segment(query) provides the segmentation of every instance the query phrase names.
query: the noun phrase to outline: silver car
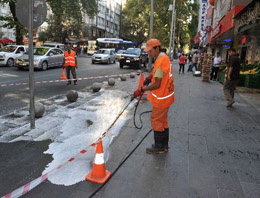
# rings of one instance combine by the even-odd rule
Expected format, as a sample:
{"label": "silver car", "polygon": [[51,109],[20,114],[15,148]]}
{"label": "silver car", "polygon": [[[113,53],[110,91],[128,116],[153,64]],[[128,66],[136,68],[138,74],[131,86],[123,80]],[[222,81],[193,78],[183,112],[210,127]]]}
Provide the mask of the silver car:
{"label": "silver car", "polygon": [[[35,48],[34,49],[34,68],[38,69],[45,70],[52,67],[61,67],[63,66],[64,56],[64,52],[60,49],[56,48],[42,47],[37,47]],[[29,65],[29,63],[28,52],[22,56],[15,59],[15,67],[19,68],[20,69],[28,69]]]}
{"label": "silver car", "polygon": [[114,64],[116,61],[116,57],[114,49],[99,49],[92,57],[92,61],[93,65],[95,63],[105,63],[109,64],[113,62]]}

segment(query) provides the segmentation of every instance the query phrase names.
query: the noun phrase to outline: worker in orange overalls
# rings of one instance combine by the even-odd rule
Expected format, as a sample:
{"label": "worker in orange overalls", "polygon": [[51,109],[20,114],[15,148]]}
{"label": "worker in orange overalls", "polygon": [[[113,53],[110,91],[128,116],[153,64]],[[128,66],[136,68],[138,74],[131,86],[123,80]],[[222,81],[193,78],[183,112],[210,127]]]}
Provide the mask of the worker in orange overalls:
{"label": "worker in orange overalls", "polygon": [[154,65],[153,71],[151,75],[146,78],[145,83],[151,79],[151,84],[145,87],[141,87],[141,88],[135,91],[134,95],[137,97],[144,91],[150,91],[150,94],[148,95],[148,99],[152,104],[153,108],[152,109],[152,114],[150,119],[152,128],[154,132],[154,138],[155,144],[152,145],[152,147],[146,149],[147,154],[159,154],[168,152],[169,131],[168,120],[168,111],[170,106],[174,101],[174,86],[172,70],[169,58],[165,53],[161,52],[161,45],[159,40],[155,39],[151,39],[147,41],[145,51],[152,57],[156,59]]}
{"label": "worker in orange overalls", "polygon": [[66,75],[68,80],[67,85],[70,85],[71,83],[70,77],[70,73],[71,71],[74,81],[74,85],[77,85],[76,74],[77,63],[76,52],[71,49],[71,45],[69,43],[67,46],[67,49],[64,54],[64,59],[63,70],[65,66],[66,70]]}

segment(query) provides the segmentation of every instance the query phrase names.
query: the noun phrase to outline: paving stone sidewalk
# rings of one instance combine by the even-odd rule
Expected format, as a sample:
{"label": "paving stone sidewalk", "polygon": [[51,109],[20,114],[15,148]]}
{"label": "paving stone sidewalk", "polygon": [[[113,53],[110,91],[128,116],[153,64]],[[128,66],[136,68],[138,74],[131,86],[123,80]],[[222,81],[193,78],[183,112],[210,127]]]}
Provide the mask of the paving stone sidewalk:
{"label": "paving stone sidewalk", "polygon": [[[95,197],[110,198],[132,197],[135,198],[160,198],[168,197],[175,198],[241,198],[245,197],[250,198],[260,198],[260,113],[240,95],[235,96],[236,103],[233,108],[226,108],[226,102],[223,95],[222,86],[219,82],[214,81],[209,83],[202,82],[200,77],[194,77],[191,73],[177,74],[177,63],[174,64],[175,90],[175,102],[169,113],[170,135],[170,149],[168,153],[164,155],[149,155],[145,153],[145,148],[153,143],[153,134],[149,135],[134,153],[119,170],[109,182]],[[143,118],[144,124],[143,129],[139,131],[133,127],[132,120],[129,121],[111,147],[111,155],[106,167],[113,171],[126,154],[130,152],[146,133],[150,130],[149,115],[147,115]],[[90,189],[85,184],[77,189],[79,190],[74,194],[77,197],[81,197],[87,194]],[[151,109],[151,106],[147,101],[139,106],[138,113]]]}
{"label": "paving stone sidewalk", "polygon": [[[239,95],[235,96],[236,103],[233,108],[226,108],[226,102],[224,98],[221,84],[215,81],[210,83],[202,82],[200,77],[195,77],[190,73],[178,74],[178,66],[175,62],[174,67],[175,91],[175,102],[169,112],[170,138],[170,149],[167,154],[159,155],[147,155],[144,150],[154,142],[152,132],[109,181],[94,197],[99,198],[162,198],[168,197],[173,198],[260,198],[260,115],[256,108]],[[144,127],[140,130],[134,128],[132,119],[122,128],[120,133],[114,140],[110,147],[110,156],[105,168],[113,172],[120,163],[135,147],[151,128],[149,119],[150,115],[146,114],[143,118]],[[71,197],[75,198],[88,197],[101,185],[86,181],[70,186],[62,186],[51,184],[48,180],[43,183],[23,197]],[[137,88],[139,77],[120,84],[117,88],[130,92]],[[151,104],[145,99],[138,108],[137,114],[152,109]]]}

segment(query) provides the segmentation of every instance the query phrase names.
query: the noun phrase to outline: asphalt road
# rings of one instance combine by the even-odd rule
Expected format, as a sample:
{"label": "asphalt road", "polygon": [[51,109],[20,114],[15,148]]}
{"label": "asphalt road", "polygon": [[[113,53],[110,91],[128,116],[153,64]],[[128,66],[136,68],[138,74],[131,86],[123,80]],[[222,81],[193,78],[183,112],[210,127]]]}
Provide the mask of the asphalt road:
{"label": "asphalt road", "polygon": [[[2,115],[10,113],[17,109],[25,107],[29,104],[29,85],[20,85],[18,86],[0,87],[0,115]],[[100,76],[109,75],[114,75],[124,73],[128,73],[135,70],[131,68],[119,69],[119,63],[111,64],[92,64],[90,58],[80,57],[79,56],[78,61],[77,77],[79,78]],[[57,95],[66,94],[67,91],[72,89],[75,90],[80,90],[91,85],[95,82],[101,82],[107,79],[104,78],[102,79],[96,79],[82,80],[78,82],[78,85],[71,85],[67,86],[65,82],[60,82],[41,84],[35,84],[35,101],[38,101],[42,99],[46,99]],[[23,83],[28,83],[29,78],[29,74],[28,70],[19,70],[16,68],[4,67],[0,66],[0,84]],[[52,68],[45,71],[35,71],[35,82],[57,80],[61,77],[61,68]]]}

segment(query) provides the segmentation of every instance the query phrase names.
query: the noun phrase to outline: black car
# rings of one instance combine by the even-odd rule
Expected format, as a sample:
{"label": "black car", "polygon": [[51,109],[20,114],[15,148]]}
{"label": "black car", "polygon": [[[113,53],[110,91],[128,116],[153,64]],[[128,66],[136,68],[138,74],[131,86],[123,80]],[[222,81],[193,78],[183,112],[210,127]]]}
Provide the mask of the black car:
{"label": "black car", "polygon": [[125,52],[120,58],[119,60],[120,66],[120,68],[123,68],[124,65],[129,66],[136,67],[134,68],[139,69],[143,63],[145,68],[146,67],[147,59],[147,54],[143,53],[142,52],[140,48],[128,48]]}

